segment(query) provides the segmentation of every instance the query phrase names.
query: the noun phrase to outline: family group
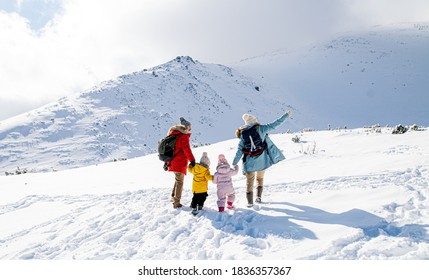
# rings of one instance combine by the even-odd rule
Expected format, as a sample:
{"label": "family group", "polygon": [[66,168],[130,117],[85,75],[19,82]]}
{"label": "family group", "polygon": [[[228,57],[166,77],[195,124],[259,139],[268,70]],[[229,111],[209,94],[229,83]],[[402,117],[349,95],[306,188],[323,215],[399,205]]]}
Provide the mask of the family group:
{"label": "family group", "polygon": [[[236,130],[236,136],[240,139],[235,156],[232,162],[232,167],[228,162],[224,154],[218,154],[215,174],[211,175],[210,170],[210,159],[205,151],[197,164],[190,146],[190,139],[192,127],[191,123],[181,116],[180,123],[171,127],[168,132],[167,136],[175,136],[174,145],[172,148],[174,155],[171,160],[167,161],[164,166],[165,170],[174,173],[175,179],[173,188],[171,194],[171,200],[174,208],[182,208],[181,200],[184,182],[184,177],[189,171],[193,176],[192,190],[193,194],[191,205],[193,215],[197,214],[203,207],[208,195],[208,181],[212,181],[217,187],[217,201],[218,211],[222,213],[225,209],[234,209],[235,193],[232,180],[232,176],[236,175],[239,170],[238,164],[241,158],[243,162],[243,173],[246,177],[246,191],[247,207],[252,207],[254,202],[259,203],[261,203],[264,186],[264,177],[267,169],[285,158],[281,151],[272,141],[268,135],[268,133],[276,128],[292,115],[289,111],[270,124],[260,124],[258,120],[254,115],[247,113],[241,116],[245,124]],[[256,179],[256,199],[254,200],[254,189]]]}

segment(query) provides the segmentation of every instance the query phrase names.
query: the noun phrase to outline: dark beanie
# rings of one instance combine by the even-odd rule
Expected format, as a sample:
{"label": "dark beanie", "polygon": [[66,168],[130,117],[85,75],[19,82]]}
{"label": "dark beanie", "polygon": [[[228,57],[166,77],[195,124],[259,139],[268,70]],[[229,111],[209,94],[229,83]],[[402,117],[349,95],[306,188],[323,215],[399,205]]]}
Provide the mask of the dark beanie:
{"label": "dark beanie", "polygon": [[180,117],[180,121],[181,125],[185,126],[186,127],[192,126],[191,125],[191,123],[183,118],[184,117]]}

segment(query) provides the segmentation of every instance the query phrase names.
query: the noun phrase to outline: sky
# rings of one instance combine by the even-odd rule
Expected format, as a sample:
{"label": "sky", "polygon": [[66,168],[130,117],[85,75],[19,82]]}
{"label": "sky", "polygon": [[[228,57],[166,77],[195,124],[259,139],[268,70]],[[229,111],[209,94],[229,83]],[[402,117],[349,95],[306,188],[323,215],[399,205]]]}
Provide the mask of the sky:
{"label": "sky", "polygon": [[203,62],[232,64],[242,59],[281,49],[295,49],[322,41],[339,33],[381,24],[429,20],[429,2],[424,0],[378,0],[323,1],[309,0],[298,1],[286,0],[204,0],[123,0],[119,2],[114,0],[1,0],[0,5],[0,113],[0,120],[19,114],[66,96],[78,93],[117,76],[161,64],[181,55],[188,55]]}

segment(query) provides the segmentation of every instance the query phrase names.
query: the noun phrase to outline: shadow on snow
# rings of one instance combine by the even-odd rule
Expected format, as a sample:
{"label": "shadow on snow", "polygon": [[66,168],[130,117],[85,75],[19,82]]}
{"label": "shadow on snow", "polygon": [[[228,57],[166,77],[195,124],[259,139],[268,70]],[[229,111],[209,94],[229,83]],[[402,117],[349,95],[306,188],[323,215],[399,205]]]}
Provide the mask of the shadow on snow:
{"label": "shadow on snow", "polygon": [[[408,224],[400,227],[388,222],[383,218],[360,209],[354,209],[341,213],[331,213],[324,210],[308,206],[295,204],[287,202],[273,202],[266,205],[262,204],[258,212],[251,209],[237,209],[233,215],[225,213],[219,213],[215,211],[208,211],[203,215],[211,220],[214,227],[218,229],[232,234],[247,235],[256,238],[264,238],[271,235],[294,240],[311,239],[318,239],[315,233],[307,228],[290,220],[296,220],[322,224],[334,224],[361,229],[366,238],[374,238],[383,235],[397,237],[407,237],[417,241],[427,239],[427,235],[425,227],[429,225]],[[270,214],[265,214],[267,210]]]}

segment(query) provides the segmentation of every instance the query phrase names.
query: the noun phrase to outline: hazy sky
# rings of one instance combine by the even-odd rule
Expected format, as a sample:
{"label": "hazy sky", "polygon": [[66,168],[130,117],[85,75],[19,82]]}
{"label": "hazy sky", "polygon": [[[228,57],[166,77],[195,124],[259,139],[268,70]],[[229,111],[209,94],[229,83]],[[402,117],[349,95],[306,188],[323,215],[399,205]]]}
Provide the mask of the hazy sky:
{"label": "hazy sky", "polygon": [[137,71],[169,61],[179,55],[188,55],[200,61],[227,64],[249,57],[281,49],[294,49],[332,37],[336,33],[382,24],[429,20],[429,1],[423,0],[214,0],[0,0],[0,120],[23,112],[59,98],[86,90],[101,82],[129,72]]}

